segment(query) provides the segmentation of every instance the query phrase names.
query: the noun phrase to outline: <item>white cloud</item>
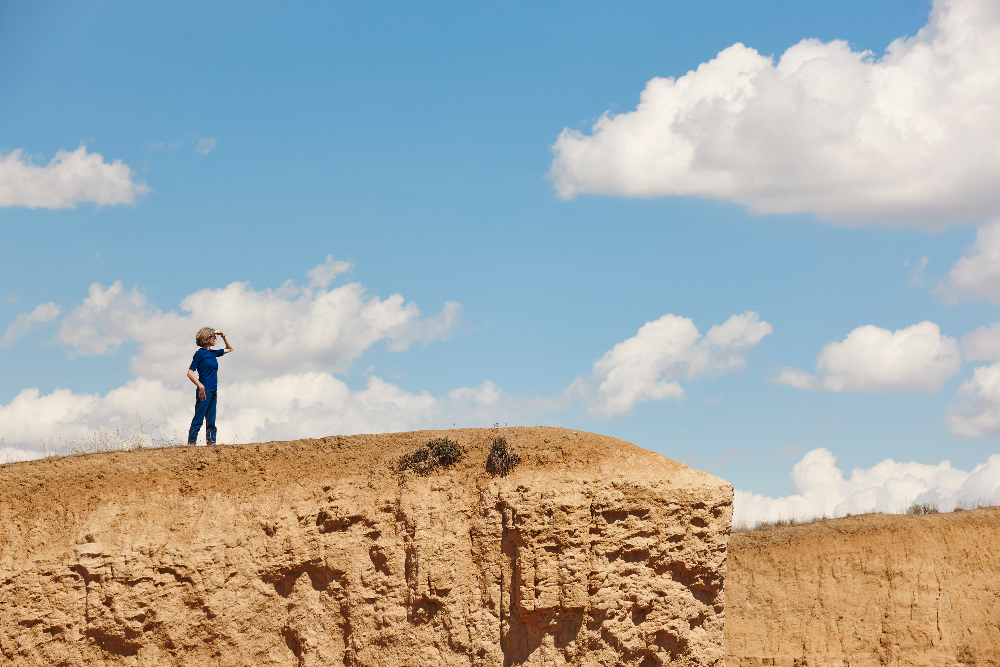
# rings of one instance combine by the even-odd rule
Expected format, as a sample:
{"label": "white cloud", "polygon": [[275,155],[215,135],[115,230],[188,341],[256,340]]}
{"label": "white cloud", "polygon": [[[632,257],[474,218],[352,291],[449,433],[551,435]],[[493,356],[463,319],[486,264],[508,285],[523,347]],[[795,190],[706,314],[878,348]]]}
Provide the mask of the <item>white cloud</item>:
{"label": "white cloud", "polygon": [[444,341],[448,340],[450,333],[457,321],[461,308],[460,303],[453,301],[447,301],[441,311],[433,317],[413,322],[391,340],[388,346],[389,351],[400,352],[409,349],[410,344],[416,342],[427,344],[434,341]]}
{"label": "white cloud", "polygon": [[182,397],[176,387],[171,388],[160,382],[137,378],[103,396],[95,394],[75,393],[67,389],[57,389],[43,396],[37,388],[25,388],[7,405],[0,406],[0,428],[8,445],[16,443],[36,443],[43,440],[76,438],[105,424],[115,425],[128,422],[138,413],[144,418],[159,423],[177,411]]}
{"label": "white cloud", "polygon": [[[97,355],[116,352],[122,344],[140,334],[138,329],[151,318],[144,295],[136,288],[126,293],[121,282],[117,281],[106,289],[98,283],[90,284],[88,297],[63,320],[60,331],[55,340],[74,347],[77,352],[86,355]],[[158,338],[169,336],[177,327],[164,327],[154,326],[152,332]]]}
{"label": "white cloud", "polygon": [[956,263],[949,273],[948,283],[944,286],[945,294],[949,301],[984,299],[1000,304],[1000,220],[982,225],[978,228],[975,243]]}
{"label": "white cloud", "polygon": [[819,388],[820,384],[816,377],[809,373],[792,367],[782,367],[779,374],[775,380],[776,383],[791,386],[800,389],[804,389],[811,390]]}
{"label": "white cloud", "polygon": [[134,182],[132,170],[119,159],[106,164],[100,154],[88,152],[83,144],[73,152],[61,151],[44,167],[37,166],[22,157],[21,148],[0,158],[0,207],[16,206],[30,208],[71,208],[82,202],[91,202],[102,205],[133,204],[137,197],[149,191],[146,185]]}
{"label": "white cloud", "polygon": [[[447,397],[435,397],[425,392],[418,394],[408,392],[376,376],[369,376],[363,389],[353,391],[342,381],[327,373],[305,373],[284,375],[259,381],[236,383],[223,394],[229,414],[221,425],[225,433],[262,440],[312,437],[322,434],[336,434],[387,432],[426,428],[441,428],[457,420],[463,421],[483,416],[476,409],[495,405],[501,394],[489,381],[477,388],[454,389]],[[190,407],[185,405],[184,416],[190,412]]]}
{"label": "white cloud", "polygon": [[[454,422],[486,424],[511,408],[499,404],[502,394],[489,381],[477,388],[459,388],[442,397],[408,392],[373,375],[363,389],[353,391],[341,380],[326,372],[291,373],[258,380],[228,382],[226,372],[238,362],[227,358],[220,367],[219,428],[220,442],[266,441],[338,434],[386,432],[450,426]],[[37,388],[24,389],[10,404],[0,407],[0,426],[13,457],[36,458],[41,455],[40,442],[45,441],[55,448],[100,429],[110,430],[136,424],[136,418],[155,426],[160,434],[184,442],[193,411],[194,386],[137,378],[103,396],[59,389],[42,396]]]}
{"label": "white cloud", "polygon": [[970,361],[985,360],[1000,361],[1000,323],[993,323],[988,327],[982,326],[962,337],[961,345],[965,358]]}
{"label": "white cloud", "polygon": [[8,346],[25,335],[34,323],[45,323],[53,320],[60,314],[60,308],[52,302],[38,305],[33,311],[19,314],[15,317],[14,322],[9,325],[3,337],[0,341],[0,347]]}
{"label": "white cloud", "polygon": [[703,338],[691,319],[668,314],[641,327],[636,336],[617,344],[593,365],[592,374],[599,382],[596,400],[591,409],[591,414],[609,418],[628,413],[636,403],[651,400],[682,399],[685,391],[677,381],[741,370],[746,360],[740,353],[756,345],[773,330],[770,324],[760,321],[758,313],[748,311],[741,315],[733,315],[724,324],[712,326]]}
{"label": "white cloud", "polygon": [[841,342],[831,342],[824,346],[817,360],[817,373],[826,375],[821,380],[803,371],[785,367],[775,381],[801,389],[820,389],[839,392],[860,392],[881,393],[898,390],[937,392],[945,382],[959,372],[962,363],[956,339],[941,335],[938,325],[932,322],[925,321],[893,332],[871,325],[856,328]]}
{"label": "white cloud", "polygon": [[958,503],[992,502],[1000,504],[1000,454],[995,454],[969,472],[953,468],[948,460],[936,465],[897,462],[888,459],[868,469],[855,468],[847,480],[836,466],[836,459],[828,449],[820,448],[808,452],[792,469],[791,476],[796,493],[786,497],[772,498],[741,490],[735,490],[734,523],[752,524],[761,521],[773,521],[780,518],[806,519],[825,516],[832,517],[872,511],[901,512],[914,502],[936,501],[941,511],[950,511]]}
{"label": "white cloud", "polygon": [[1000,208],[1000,154],[995,149],[1000,137],[1000,6],[993,0],[935,0],[928,24],[913,37],[894,40],[881,58],[851,49],[847,42],[806,39],[788,49],[777,62],[738,42],[680,78],[654,78],[647,83],[634,112],[601,115],[588,136],[567,127],[556,140],[550,176],[561,197],[590,193],[645,197],[683,195],[721,199],[740,203],[759,213],[815,212],[819,217],[841,224],[877,223],[937,228],[953,222],[996,214]]}
{"label": "white cloud", "polygon": [[380,340],[388,340],[390,350],[405,350],[411,342],[428,343],[446,338],[461,306],[449,301],[436,317],[421,320],[418,308],[396,293],[384,300],[368,294],[359,282],[342,285],[331,290],[300,287],[289,281],[276,290],[255,291],[246,283],[236,282],[219,289],[203,289],[185,298],[180,305],[183,313],[162,311],[152,308],[138,288],[126,292],[119,281],[106,288],[94,283],[86,300],[64,318],[57,341],[69,345],[82,354],[103,354],[116,351],[123,342],[134,339],[140,347],[132,362],[133,372],[144,377],[169,381],[191,361],[194,332],[202,326],[214,326],[226,332],[239,350],[241,361],[229,371],[230,377],[241,380],[271,377],[281,374],[320,371],[339,373],[346,371],[352,361]]}
{"label": "white cloud", "polygon": [[949,424],[953,433],[958,436],[972,438],[980,438],[1000,435],[1000,362],[989,366],[979,367],[974,370],[972,377],[961,385],[957,393],[958,401],[950,407]]}
{"label": "white cloud", "polygon": [[345,261],[335,261],[332,255],[327,255],[325,262],[310,270],[307,274],[310,279],[310,287],[317,288],[328,288],[332,281],[339,275],[346,272],[352,271],[355,267],[352,263]]}
{"label": "white cloud", "polygon": [[0,405],[0,430],[7,446],[37,457],[39,441],[77,439],[99,428],[111,429],[140,420],[168,429],[173,436],[184,437],[191,417],[195,389],[184,376],[195,348],[194,334],[202,326],[217,326],[228,333],[237,351],[220,363],[220,436],[223,441],[305,437],[325,434],[401,430],[409,428],[441,427],[462,419],[486,423],[515,406],[489,381],[477,388],[458,388],[444,397],[410,393],[371,374],[364,389],[352,390],[336,376],[376,343],[386,340],[390,349],[402,350],[412,343],[446,339],[460,306],[449,301],[436,316],[422,319],[416,306],[397,294],[384,299],[371,295],[357,282],[326,290],[335,273],[347,269],[331,259],[309,272],[313,287],[300,287],[289,281],[277,289],[257,291],[238,281],[220,289],[203,289],[183,299],[179,311],[165,312],[152,306],[140,289],[126,290],[119,281],[108,287],[92,284],[87,298],[63,318],[56,340],[80,354],[113,354],[125,343],[136,343],[137,351],[130,361],[134,379],[102,396],[59,389],[43,396],[36,387],[23,390],[9,405]]}
{"label": "white cloud", "polygon": [[216,145],[218,141],[216,138],[202,138],[197,141],[195,148],[196,152],[206,156]]}

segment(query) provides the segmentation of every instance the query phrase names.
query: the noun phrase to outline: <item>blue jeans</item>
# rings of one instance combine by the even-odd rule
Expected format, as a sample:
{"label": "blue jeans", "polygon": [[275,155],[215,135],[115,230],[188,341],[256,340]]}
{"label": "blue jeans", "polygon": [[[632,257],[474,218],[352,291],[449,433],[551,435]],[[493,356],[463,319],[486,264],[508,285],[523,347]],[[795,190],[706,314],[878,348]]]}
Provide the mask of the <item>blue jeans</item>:
{"label": "blue jeans", "polygon": [[217,430],[215,425],[216,417],[217,397],[218,391],[206,391],[206,399],[199,402],[196,389],[196,397],[195,412],[189,432],[188,444],[192,445],[196,444],[199,432],[203,421],[206,421],[206,444],[213,446],[216,442]]}

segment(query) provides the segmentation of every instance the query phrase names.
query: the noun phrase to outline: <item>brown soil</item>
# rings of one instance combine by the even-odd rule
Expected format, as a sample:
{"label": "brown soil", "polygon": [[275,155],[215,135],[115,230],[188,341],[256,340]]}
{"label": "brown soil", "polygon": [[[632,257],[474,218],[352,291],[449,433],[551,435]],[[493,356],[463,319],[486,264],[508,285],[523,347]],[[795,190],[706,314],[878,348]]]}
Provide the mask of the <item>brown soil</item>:
{"label": "brown soil", "polygon": [[[733,489],[721,480],[625,442],[595,434],[539,427],[502,429],[523,459],[507,477],[490,477],[485,466],[494,431],[479,429],[356,436],[226,447],[173,448],[48,459],[0,466],[0,663],[15,665],[386,665],[505,665],[717,665],[722,661],[723,583]],[[467,453],[456,465],[421,475],[395,473],[399,458],[442,436],[459,442]]]}
{"label": "brown soil", "polygon": [[1000,508],[920,516],[875,514],[815,522],[809,525],[736,533],[731,536],[726,587],[726,663],[728,667],[759,665],[797,666],[954,665],[996,665],[1000,659]]}

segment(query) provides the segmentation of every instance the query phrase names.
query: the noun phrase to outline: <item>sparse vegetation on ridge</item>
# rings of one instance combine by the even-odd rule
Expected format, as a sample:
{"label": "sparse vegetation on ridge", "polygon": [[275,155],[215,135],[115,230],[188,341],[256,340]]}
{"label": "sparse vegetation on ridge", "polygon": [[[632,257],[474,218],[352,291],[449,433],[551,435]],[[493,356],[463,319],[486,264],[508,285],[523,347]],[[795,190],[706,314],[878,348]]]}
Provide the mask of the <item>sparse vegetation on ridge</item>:
{"label": "sparse vegetation on ridge", "polygon": [[520,463],[521,457],[511,447],[508,443],[505,436],[497,435],[493,440],[486,464],[487,471],[492,477],[505,476],[510,473],[517,464]]}
{"label": "sparse vegetation on ridge", "polygon": [[906,514],[913,515],[921,515],[936,514],[940,513],[937,504],[930,502],[918,503],[914,502],[906,510]]}
{"label": "sparse vegetation on ridge", "polygon": [[[101,426],[79,437],[68,440],[52,438],[42,441],[37,448],[29,448],[39,452],[42,458],[113,452],[129,452],[168,447],[178,447],[187,446],[186,427],[177,422],[166,424],[155,424],[136,415],[133,422],[110,426]],[[21,458],[13,456],[11,452],[14,448],[0,440],[0,451],[4,451],[4,460],[0,461],[0,465],[21,462]],[[244,444],[254,441],[241,441],[237,435],[231,442],[217,442],[216,445]]]}
{"label": "sparse vegetation on ridge", "polygon": [[751,524],[744,521],[738,522],[734,522],[732,529],[732,533],[737,533],[773,530],[779,528],[807,525],[818,522],[825,521],[829,518],[825,517],[814,517],[809,519],[783,518],[779,518],[773,521],[761,521]]}
{"label": "sparse vegetation on ridge", "polygon": [[114,429],[99,427],[77,439],[72,440],[64,444],[60,453],[57,447],[53,454],[60,455],[85,454],[118,451],[134,451],[159,447],[180,446],[187,443],[176,434],[170,435],[179,429],[155,426],[149,421],[144,421],[137,414],[134,423],[117,425]]}
{"label": "sparse vegetation on ridge", "polygon": [[460,444],[446,437],[433,440],[416,451],[401,457],[397,464],[395,469],[397,473],[411,472],[420,475],[426,475],[438,468],[449,468],[462,458],[464,451]]}
{"label": "sparse vegetation on ridge", "polygon": [[[876,514],[893,514],[924,515],[937,514],[941,513],[936,502],[926,502],[924,503],[913,503],[904,510],[899,512],[877,512],[848,513],[842,517],[817,517],[797,519],[793,518],[781,518],[771,521],[761,521],[751,524],[744,521],[733,523],[732,533],[747,533],[761,531],[767,531],[789,527],[803,526],[838,518],[847,518],[865,516]],[[974,501],[959,501],[952,511],[957,512],[979,509],[994,509],[1000,506],[987,499],[981,498]]]}

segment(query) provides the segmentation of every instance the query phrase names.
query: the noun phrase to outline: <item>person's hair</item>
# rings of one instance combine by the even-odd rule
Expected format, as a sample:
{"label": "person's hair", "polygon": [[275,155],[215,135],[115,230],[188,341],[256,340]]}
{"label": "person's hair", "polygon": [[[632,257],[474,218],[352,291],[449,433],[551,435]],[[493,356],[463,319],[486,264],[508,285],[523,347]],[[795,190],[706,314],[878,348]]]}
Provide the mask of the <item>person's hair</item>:
{"label": "person's hair", "polygon": [[215,329],[211,327],[203,327],[196,333],[196,343],[199,347],[203,347],[204,345],[208,344],[213,335],[215,335]]}

